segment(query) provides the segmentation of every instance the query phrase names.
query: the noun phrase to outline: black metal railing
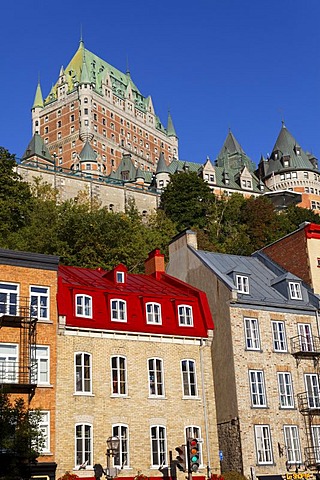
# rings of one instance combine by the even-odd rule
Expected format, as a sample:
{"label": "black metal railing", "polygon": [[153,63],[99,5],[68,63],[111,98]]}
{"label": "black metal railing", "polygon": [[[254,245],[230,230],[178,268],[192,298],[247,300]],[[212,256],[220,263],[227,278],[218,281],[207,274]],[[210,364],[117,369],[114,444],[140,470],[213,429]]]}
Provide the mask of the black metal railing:
{"label": "black metal railing", "polygon": [[315,467],[320,465],[320,447],[307,447],[304,449],[305,455],[305,465],[309,468]]}
{"label": "black metal railing", "polygon": [[316,395],[312,395],[308,392],[302,392],[304,393],[300,393],[297,395],[298,401],[298,408],[300,412],[301,413],[306,414],[310,414],[319,415],[320,413],[320,394]]}
{"label": "black metal railing", "polygon": [[22,365],[15,361],[0,361],[0,384],[35,385],[37,384],[37,362],[30,362],[30,365]]}
{"label": "black metal railing", "polygon": [[320,355],[320,338],[315,336],[307,336],[299,335],[290,339],[291,349],[291,354],[296,355],[310,357],[317,355]]}

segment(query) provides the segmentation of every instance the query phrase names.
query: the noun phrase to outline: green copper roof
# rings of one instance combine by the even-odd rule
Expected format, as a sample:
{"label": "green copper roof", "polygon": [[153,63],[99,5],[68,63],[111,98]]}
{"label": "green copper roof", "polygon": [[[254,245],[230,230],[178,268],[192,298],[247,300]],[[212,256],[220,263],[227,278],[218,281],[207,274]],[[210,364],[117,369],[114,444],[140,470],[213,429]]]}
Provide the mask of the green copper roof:
{"label": "green copper roof", "polygon": [[42,109],[44,105],[42,93],[40,83],[39,81],[38,83],[34,100],[32,108],[41,107]]}
{"label": "green copper roof", "polygon": [[90,144],[87,140],[84,146],[79,155],[80,159],[80,162],[96,162],[97,160],[97,155],[94,151]]}
{"label": "green copper roof", "polygon": [[22,162],[34,156],[36,156],[47,161],[51,163],[54,163],[54,161],[48,150],[41,137],[38,133],[35,133],[32,138],[28,145],[28,146],[21,159]]}
{"label": "green copper roof", "polygon": [[156,170],[156,174],[163,173],[170,173],[170,170],[165,161],[163,152],[161,152],[157,166]]}
{"label": "green copper roof", "polygon": [[264,169],[263,175],[266,177],[270,176],[273,172],[277,173],[285,170],[300,169],[304,169],[318,171],[317,161],[315,157],[305,152],[283,123],[279,134],[269,159],[260,161],[259,167]]}
{"label": "green copper roof", "polygon": [[256,168],[254,163],[247,155],[244,151],[239,143],[236,139],[233,134],[230,130],[220,151],[217,158],[216,162],[216,166],[230,168],[239,171],[245,166],[249,169],[250,172],[253,172]]}
{"label": "green copper roof", "polygon": [[167,132],[168,137],[173,136],[177,137],[176,132],[173,123],[172,118],[170,112],[168,112]]}

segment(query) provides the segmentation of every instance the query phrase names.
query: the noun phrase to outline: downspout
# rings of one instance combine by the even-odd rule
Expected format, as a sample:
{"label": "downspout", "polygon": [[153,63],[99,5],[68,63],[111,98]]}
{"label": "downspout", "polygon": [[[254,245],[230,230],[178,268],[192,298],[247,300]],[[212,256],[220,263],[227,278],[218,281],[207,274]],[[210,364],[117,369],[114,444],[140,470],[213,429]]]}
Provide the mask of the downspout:
{"label": "downspout", "polygon": [[202,393],[203,409],[204,413],[205,433],[206,442],[207,464],[207,469],[208,477],[209,479],[211,469],[210,462],[210,452],[209,435],[209,431],[207,405],[205,391],[204,371],[203,348],[206,348],[204,339],[200,339],[200,359],[201,377]]}

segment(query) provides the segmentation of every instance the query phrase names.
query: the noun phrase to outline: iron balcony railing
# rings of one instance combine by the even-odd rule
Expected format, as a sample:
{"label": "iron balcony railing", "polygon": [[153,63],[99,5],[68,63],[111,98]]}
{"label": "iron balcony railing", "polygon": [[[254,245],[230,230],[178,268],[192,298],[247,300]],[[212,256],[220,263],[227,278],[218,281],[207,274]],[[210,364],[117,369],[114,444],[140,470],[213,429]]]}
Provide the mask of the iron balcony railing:
{"label": "iron balcony railing", "polygon": [[298,401],[298,407],[299,411],[303,414],[307,414],[320,415],[320,394],[316,395],[315,394],[313,395],[308,392],[302,392],[304,393],[300,393],[297,395]]}
{"label": "iron balcony railing", "polygon": [[315,336],[307,336],[299,335],[290,339],[291,347],[291,354],[293,355],[309,357],[320,355],[320,338]]}
{"label": "iron balcony railing", "polygon": [[18,362],[9,360],[5,361],[0,361],[0,384],[35,385],[37,384],[37,364],[35,361],[31,361],[29,365],[22,365]]}
{"label": "iron balcony railing", "polygon": [[320,466],[320,447],[307,447],[304,449],[305,455],[305,465],[309,468]]}

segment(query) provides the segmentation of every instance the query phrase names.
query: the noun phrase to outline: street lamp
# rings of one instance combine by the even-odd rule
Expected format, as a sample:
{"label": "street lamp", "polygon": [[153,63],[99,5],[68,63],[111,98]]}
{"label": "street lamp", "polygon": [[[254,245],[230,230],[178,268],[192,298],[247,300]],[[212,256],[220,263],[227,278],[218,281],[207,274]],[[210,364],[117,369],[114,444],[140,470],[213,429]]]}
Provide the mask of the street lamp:
{"label": "street lamp", "polygon": [[118,436],[109,436],[106,442],[107,444],[107,452],[106,450],[107,461],[106,476],[108,480],[112,480],[113,478],[117,476],[118,472],[117,468],[113,467],[110,466],[111,461],[111,457],[113,457],[117,455],[119,451],[120,444],[120,440]]}

